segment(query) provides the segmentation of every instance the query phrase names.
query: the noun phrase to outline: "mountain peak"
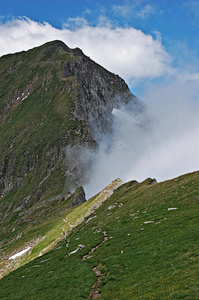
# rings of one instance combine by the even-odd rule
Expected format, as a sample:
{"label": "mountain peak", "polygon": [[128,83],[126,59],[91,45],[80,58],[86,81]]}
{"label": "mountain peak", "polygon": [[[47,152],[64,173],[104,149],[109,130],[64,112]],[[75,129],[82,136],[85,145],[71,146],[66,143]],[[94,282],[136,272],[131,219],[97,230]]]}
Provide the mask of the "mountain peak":
{"label": "mountain peak", "polygon": [[[66,149],[80,143],[81,147],[88,143],[96,145],[102,136],[110,132],[113,120],[112,110],[123,104],[132,103],[136,110],[141,104],[130,91],[123,79],[105,69],[87,57],[80,48],[70,49],[63,41],[55,40],[28,51],[1,58],[0,83],[1,88],[0,101],[0,121],[3,126],[0,132],[1,143],[0,178],[0,194],[5,195],[13,190],[22,186],[27,174],[32,178],[36,178],[40,182],[35,186],[36,190],[41,188],[48,177],[53,177],[51,169],[55,170],[55,165],[63,161]],[[38,175],[36,169],[48,160],[51,167],[47,172],[43,166]],[[69,160],[67,164],[69,173],[74,175],[74,163]],[[76,176],[70,176],[67,181],[69,186],[71,181],[76,182]],[[38,201],[33,196],[37,193],[30,191],[32,202]],[[17,154],[21,159],[16,168]],[[77,177],[84,178],[82,174]],[[24,155],[26,159],[22,159]]]}
{"label": "mountain peak", "polygon": [[63,41],[59,40],[53,40],[55,41],[51,41],[46,43],[42,46],[40,47],[44,47],[48,53],[51,52],[53,52],[59,49],[63,50],[62,51],[64,50],[66,52],[71,52],[71,50]]}
{"label": "mountain peak", "polygon": [[86,57],[87,56],[83,53],[82,49],[81,49],[77,47],[73,49],[67,46],[63,41],[59,40],[56,40],[48,42],[42,46],[45,47],[47,51],[47,52],[51,52],[51,51],[53,52],[58,49],[64,50],[66,52],[74,52],[72,53],[76,56],[82,56]]}

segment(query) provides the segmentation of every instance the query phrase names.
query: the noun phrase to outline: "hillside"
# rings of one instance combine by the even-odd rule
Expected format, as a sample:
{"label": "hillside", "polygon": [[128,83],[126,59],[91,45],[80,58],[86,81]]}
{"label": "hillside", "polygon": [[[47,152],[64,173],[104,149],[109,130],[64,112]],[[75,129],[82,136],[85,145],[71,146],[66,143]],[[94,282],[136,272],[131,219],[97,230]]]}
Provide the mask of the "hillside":
{"label": "hillside", "polygon": [[[84,220],[78,227],[73,229],[69,236],[69,251],[74,253],[67,257],[67,250],[64,241],[60,241],[53,250],[43,256],[36,259],[6,276],[0,282],[0,299],[85,299],[89,297],[95,299],[100,295],[100,299],[199,299],[199,269],[198,252],[199,208],[198,204],[199,194],[199,172],[194,173],[187,174],[175,179],[159,183],[149,178],[141,183],[134,181],[126,183],[117,188],[113,194],[91,215]],[[83,204],[73,210],[75,215]],[[83,245],[79,251],[75,252],[80,244]]]}
{"label": "hillside", "polygon": [[84,146],[93,149],[97,149],[99,140],[101,136],[109,133],[112,129],[112,110],[123,104],[129,104],[133,113],[142,110],[143,105],[130,91],[123,79],[116,75],[109,72],[86,56],[80,49],[70,49],[62,41],[53,41],[42,46],[23,52],[4,56],[0,58],[0,195],[0,222],[1,230],[0,237],[1,243],[0,248],[1,257],[4,257],[25,242],[30,242],[29,237],[36,242],[47,231],[47,227],[40,233],[39,227],[46,222],[51,226],[59,216],[60,212],[69,208],[71,203],[67,192],[74,192],[75,188],[85,184],[89,178],[92,161],[83,160],[81,156]]}

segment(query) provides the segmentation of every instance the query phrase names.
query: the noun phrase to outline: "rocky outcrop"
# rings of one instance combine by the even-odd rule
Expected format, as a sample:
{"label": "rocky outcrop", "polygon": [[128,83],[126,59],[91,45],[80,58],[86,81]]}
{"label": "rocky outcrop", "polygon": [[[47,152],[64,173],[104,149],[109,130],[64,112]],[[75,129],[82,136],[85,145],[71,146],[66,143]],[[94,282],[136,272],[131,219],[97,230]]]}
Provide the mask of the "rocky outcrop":
{"label": "rocky outcrop", "polygon": [[66,78],[71,76],[75,77],[78,83],[78,94],[75,100],[75,109],[73,112],[74,118],[85,121],[89,124],[89,130],[91,135],[94,139],[98,139],[99,135],[109,132],[111,130],[112,118],[113,118],[112,113],[113,108],[119,108],[121,105],[128,104],[130,109],[135,112],[143,109],[143,105],[130,91],[124,80],[117,75],[113,74],[94,62],[89,57],[85,56],[80,49],[77,48],[73,50],[78,59],[64,64],[64,69],[63,76]]}
{"label": "rocky outcrop", "polygon": [[75,192],[72,197],[72,201],[71,205],[72,207],[83,203],[86,201],[85,194],[85,192],[82,186],[78,188],[77,188]]}
{"label": "rocky outcrop", "polygon": [[141,184],[146,185],[152,185],[157,183],[157,180],[155,178],[151,179],[153,178],[148,178],[141,183]]}

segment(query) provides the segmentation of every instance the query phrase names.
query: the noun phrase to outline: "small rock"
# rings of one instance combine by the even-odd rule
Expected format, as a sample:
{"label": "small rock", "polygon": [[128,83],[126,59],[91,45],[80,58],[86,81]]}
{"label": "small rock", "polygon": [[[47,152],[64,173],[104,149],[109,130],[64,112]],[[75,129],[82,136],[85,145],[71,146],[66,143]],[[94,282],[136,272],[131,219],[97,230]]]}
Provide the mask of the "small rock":
{"label": "small rock", "polygon": [[154,221],[145,221],[144,224],[154,223]]}
{"label": "small rock", "polygon": [[115,205],[111,205],[106,209],[109,211],[114,208],[115,208]]}

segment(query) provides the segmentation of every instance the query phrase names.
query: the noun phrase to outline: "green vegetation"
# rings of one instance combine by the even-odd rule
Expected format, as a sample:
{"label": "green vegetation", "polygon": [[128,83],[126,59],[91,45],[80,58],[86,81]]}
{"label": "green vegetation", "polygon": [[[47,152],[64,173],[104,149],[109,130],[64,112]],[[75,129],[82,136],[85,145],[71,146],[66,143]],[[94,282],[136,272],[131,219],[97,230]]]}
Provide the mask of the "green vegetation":
{"label": "green vegetation", "polygon": [[[2,234],[5,243],[8,247],[5,246],[1,248],[8,253],[0,260],[0,264],[2,271],[2,275],[4,275],[24,264],[49,251],[62,237],[62,227],[69,234],[73,228],[75,228],[80,224],[98,208],[109,196],[111,192],[121,184],[121,181],[118,179],[114,181],[98,195],[85,202],[81,205],[75,207],[71,207],[72,202],[74,197],[78,195],[78,188],[75,193],[70,196],[62,196],[50,199],[50,201],[46,200],[40,203],[39,207],[36,205],[32,207],[28,215],[28,220],[21,218],[21,221],[18,225],[18,230],[21,234],[17,238],[13,239],[16,235],[15,231],[10,233],[5,230]],[[8,259],[13,253],[18,252],[30,245],[34,247],[30,255],[26,257],[26,256],[14,263],[10,263]],[[10,219],[9,230],[13,227],[13,222],[17,221],[14,218]],[[10,215],[10,218],[14,216],[16,218],[16,212]],[[27,226],[27,222],[29,222],[29,226]]]}
{"label": "green vegetation", "polygon": [[[78,84],[75,78],[71,76],[64,78],[63,74],[64,69],[62,64],[80,59],[79,57],[74,55],[73,51],[59,42],[52,42],[29,51],[7,56],[0,58],[0,172],[1,180],[5,177],[6,189],[5,195],[0,201],[1,231],[0,235],[1,245],[1,255],[13,251],[13,247],[19,246],[24,242],[29,241],[29,237],[38,238],[36,234],[42,223],[46,225],[44,232],[48,231],[54,222],[55,211],[68,208],[66,201],[61,203],[56,208],[52,203],[45,205],[44,201],[63,194],[68,185],[65,174],[67,170],[67,160],[65,156],[65,147],[79,142],[81,133],[87,135],[88,125],[82,121],[74,120],[72,112],[75,106]],[[0,196],[4,186],[0,180]],[[21,239],[17,238],[22,234]],[[55,201],[56,206],[58,201]]]}
{"label": "green vegetation", "polygon": [[[92,219],[86,221],[73,230],[69,237],[69,251],[74,251],[80,243],[86,247],[68,257],[64,242],[60,241],[54,249],[6,276],[0,282],[0,298],[16,300],[23,299],[87,299],[96,280],[95,273],[91,270],[95,266],[100,269],[103,275],[97,287],[102,299],[199,299],[199,274],[198,245],[199,219],[199,208],[198,204],[199,194],[198,182],[199,178],[199,172],[194,172],[166,182],[151,184],[150,179],[134,186],[132,182],[124,184],[117,189],[110,198],[91,215]],[[77,217],[84,204],[74,209],[72,214]],[[97,245],[99,245],[85,260],[81,258]],[[103,243],[103,234],[105,230],[109,239]]]}
{"label": "green vegetation", "polygon": [[[74,59],[73,53],[64,51],[60,48],[52,50],[51,55],[45,52],[49,49],[45,46],[28,51],[3,57],[0,62],[0,71],[1,75],[0,86],[1,93],[0,98],[0,110],[3,114],[0,126],[0,154],[1,152],[0,164],[7,160],[10,164],[6,167],[11,169],[13,182],[18,182],[19,187],[23,179],[25,180],[22,195],[17,192],[13,200],[17,204],[17,198],[27,197],[31,193],[31,202],[29,206],[40,198],[38,194],[38,185],[40,185],[41,193],[46,198],[45,191],[52,193],[52,189],[44,179],[49,177],[58,178],[64,174],[64,169],[61,175],[57,166],[57,160],[64,166],[63,159],[63,146],[75,143],[75,139],[80,137],[75,132],[79,126],[84,129],[86,125],[76,120],[72,120],[71,112],[74,108],[75,103],[74,100],[77,95],[77,83],[74,78],[68,77],[65,81],[61,81],[62,61],[70,61]],[[52,186],[55,194],[63,190],[64,181],[60,177],[59,184]],[[66,92],[69,85],[71,92]],[[51,169],[53,169],[53,174],[49,174]],[[27,97],[22,101],[23,97]],[[44,181],[44,184],[39,184]]]}

